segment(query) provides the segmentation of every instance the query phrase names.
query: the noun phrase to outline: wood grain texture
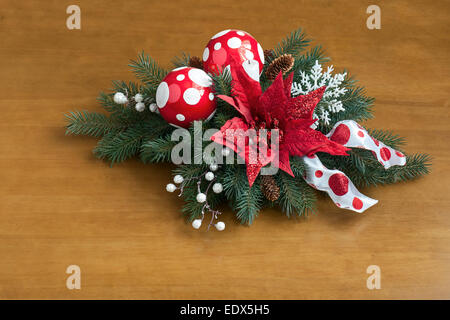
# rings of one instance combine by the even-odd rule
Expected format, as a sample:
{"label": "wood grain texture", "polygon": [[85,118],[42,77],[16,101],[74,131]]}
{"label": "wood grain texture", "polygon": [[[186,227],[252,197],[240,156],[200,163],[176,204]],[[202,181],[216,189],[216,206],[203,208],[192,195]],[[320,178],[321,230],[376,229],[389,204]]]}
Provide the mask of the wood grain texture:
{"label": "wood grain texture", "polygon": [[[70,31],[65,26],[66,8],[72,1],[1,1],[0,13],[0,298],[87,299],[112,298],[176,299],[225,299],[410,298],[450,298],[450,141],[449,112],[450,34],[448,1],[377,1],[382,11],[382,30],[367,30],[366,25],[366,8],[373,1],[284,1],[280,3],[257,1],[75,1],[82,9],[82,29]],[[230,211],[225,211],[226,232],[194,232],[180,215],[181,203],[163,189],[169,177],[169,165],[143,165],[134,159],[111,168],[91,155],[96,139],[64,136],[64,112],[75,109],[101,110],[95,100],[99,91],[109,88],[111,79],[134,79],[126,64],[143,48],[166,67],[181,50],[200,56],[208,39],[217,31],[232,27],[249,31],[266,48],[273,47],[284,35],[300,26],[324,47],[337,69],[348,68],[376,99],[375,117],[368,126],[394,130],[408,139],[407,152],[429,152],[434,157],[433,174],[413,182],[361,190],[381,202],[365,213],[358,215],[336,208],[326,196],[319,197],[318,214],[307,219],[289,220],[276,210],[264,210],[251,227],[238,226]],[[67,265],[80,265],[82,273],[82,289],[69,291],[65,286]],[[381,290],[368,291],[366,267],[373,264],[380,265],[382,273]]]}

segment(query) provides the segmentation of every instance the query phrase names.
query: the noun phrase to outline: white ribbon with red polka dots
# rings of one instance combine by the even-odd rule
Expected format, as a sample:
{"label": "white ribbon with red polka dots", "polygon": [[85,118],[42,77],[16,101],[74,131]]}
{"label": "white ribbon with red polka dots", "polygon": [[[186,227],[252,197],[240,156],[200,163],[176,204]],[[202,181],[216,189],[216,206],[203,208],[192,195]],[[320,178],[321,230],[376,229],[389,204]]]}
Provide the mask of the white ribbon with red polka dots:
{"label": "white ribbon with red polka dots", "polygon": [[[314,188],[328,193],[330,197],[338,207],[352,210],[358,212],[362,212],[376,204],[378,200],[370,198],[360,193],[348,177],[342,172],[338,170],[330,170],[323,165],[318,157],[315,155],[311,157],[304,156],[303,159],[306,166],[306,170],[304,178],[307,183]],[[350,120],[345,120],[337,123],[327,135],[329,139],[348,147],[360,148],[370,150],[386,170],[391,166],[398,165],[403,166],[406,162],[405,156],[400,152],[387,146],[370,136],[364,128],[354,121]]]}
{"label": "white ribbon with red polka dots", "polygon": [[406,158],[404,154],[394,149],[371,137],[365,129],[356,122],[352,120],[344,120],[336,123],[332,130],[327,135],[328,138],[333,141],[348,147],[359,148],[369,150],[371,150],[374,155],[386,170],[392,166],[397,165],[402,166],[406,164]]}

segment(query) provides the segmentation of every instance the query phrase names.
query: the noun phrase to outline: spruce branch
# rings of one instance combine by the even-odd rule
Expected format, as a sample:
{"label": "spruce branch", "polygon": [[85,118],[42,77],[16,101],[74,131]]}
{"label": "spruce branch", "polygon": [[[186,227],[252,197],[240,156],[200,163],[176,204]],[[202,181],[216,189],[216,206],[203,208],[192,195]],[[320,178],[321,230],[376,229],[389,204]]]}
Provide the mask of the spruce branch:
{"label": "spruce branch", "polygon": [[177,141],[171,141],[171,134],[167,134],[166,136],[160,137],[143,143],[140,149],[140,156],[141,160],[145,163],[151,163],[166,162],[170,161],[171,157],[172,148],[179,142]]}
{"label": "spruce branch", "polygon": [[405,138],[393,133],[393,132],[388,130],[372,129],[367,129],[369,135],[378,140],[391,147],[400,151],[402,151],[401,147],[402,148],[406,142]]}
{"label": "spruce branch", "polygon": [[65,115],[66,119],[68,123],[66,127],[66,135],[72,134],[77,135],[88,135],[94,137],[99,137],[111,132],[125,129],[127,127],[123,123],[115,122],[110,119],[106,115],[94,112],[84,111],[74,111]]}
{"label": "spruce branch", "polygon": [[172,63],[175,69],[176,68],[177,68],[189,66],[189,62],[191,57],[189,53],[183,52],[182,51],[181,56],[177,56],[172,59]]}
{"label": "spruce branch", "polygon": [[147,55],[146,55],[143,50],[136,60],[131,60],[129,66],[135,74],[137,78],[147,85],[156,88],[163,79],[167,74],[167,71],[160,67],[156,62],[156,61]]}
{"label": "spruce branch", "polygon": [[112,132],[107,134],[99,141],[97,146],[93,151],[96,156],[101,159],[106,159],[110,161],[112,166],[116,163],[121,162],[132,157],[138,153],[143,139],[145,135],[145,131],[138,127],[139,128],[129,128],[126,130],[118,133]]}
{"label": "spruce branch", "polygon": [[304,54],[296,58],[292,69],[294,72],[294,82],[300,81],[299,76],[300,78],[300,71],[306,71],[311,69],[315,65],[316,61],[320,64],[322,64],[330,60],[325,54],[321,46],[316,46]]}
{"label": "spruce branch", "polygon": [[246,224],[251,225],[254,220],[257,216],[262,206],[264,197],[259,184],[259,180],[258,178],[250,188],[248,182],[244,184],[241,192],[237,195],[235,203],[236,209],[236,216],[242,224]]}
{"label": "spruce branch", "polygon": [[267,65],[271,63],[275,59],[285,54],[291,54],[295,58],[308,46],[311,40],[306,38],[306,35],[301,28],[300,28],[292,32],[277,45],[272,51],[272,55],[266,62]]}
{"label": "spruce branch", "polygon": [[314,206],[315,200],[315,196],[314,192],[311,187],[309,187],[303,179],[297,179],[289,175],[284,172],[280,172],[277,176],[277,181],[281,188],[281,194],[278,203],[284,213],[289,217],[295,214],[299,216],[306,216],[311,211],[312,213]]}
{"label": "spruce branch", "polygon": [[221,74],[216,74],[214,73],[210,74],[211,78],[212,78],[215,94],[220,95],[230,95],[232,86],[231,85],[232,78],[231,77],[231,73],[226,70],[225,70],[220,73]]}
{"label": "spruce branch", "polygon": [[246,175],[245,168],[240,165],[226,165],[222,177],[222,183],[225,195],[229,199],[236,199],[243,191],[245,186],[248,182]]}
{"label": "spruce branch", "polygon": [[[236,116],[239,116],[239,113],[232,107],[227,103],[220,99],[216,99],[217,103],[217,107],[215,116],[211,122],[216,128],[221,128],[225,123],[227,121]],[[218,75],[214,74],[211,75],[213,82],[214,90],[216,95],[224,95],[231,96],[232,87],[231,82],[231,75],[229,71],[225,71]]]}
{"label": "spruce branch", "polygon": [[337,122],[342,120],[351,119],[357,121],[362,121],[373,118],[372,112],[373,104],[375,99],[366,95],[365,88],[353,85],[348,87],[348,90],[341,99],[340,99],[342,103],[345,110],[338,113],[331,114],[330,126],[332,126]]}
{"label": "spruce branch", "polygon": [[304,162],[301,157],[296,156],[292,156],[291,158],[290,156],[290,163],[291,169],[295,177],[301,178],[304,174],[305,170],[305,166]]}
{"label": "spruce branch", "polygon": [[415,154],[407,157],[405,166],[394,166],[386,170],[368,150],[356,149],[350,150],[350,157],[337,157],[322,153],[319,156],[324,165],[329,168],[335,168],[347,174],[352,182],[357,186],[372,186],[390,184],[414,179],[429,173],[431,168],[431,157],[427,154]]}

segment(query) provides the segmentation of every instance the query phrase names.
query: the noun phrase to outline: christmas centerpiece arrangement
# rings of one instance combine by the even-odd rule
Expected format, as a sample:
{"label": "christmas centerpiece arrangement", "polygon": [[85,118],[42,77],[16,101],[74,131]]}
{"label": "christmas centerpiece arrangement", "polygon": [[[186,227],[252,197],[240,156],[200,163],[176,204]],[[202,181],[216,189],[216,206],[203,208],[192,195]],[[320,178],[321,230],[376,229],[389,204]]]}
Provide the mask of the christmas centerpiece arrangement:
{"label": "christmas centerpiece arrangement", "polygon": [[184,53],[173,60],[173,70],[169,72],[143,53],[129,64],[140,83],[114,81],[112,92],[100,94],[99,101],[109,114],[84,111],[77,111],[67,114],[67,133],[88,135],[101,138],[94,150],[96,156],[113,164],[138,155],[144,163],[169,162],[176,164],[173,181],[165,186],[168,192],[175,192],[186,201],[182,209],[197,230],[207,219],[208,229],[213,226],[220,231],[225,229],[225,224],[219,220],[221,203],[228,204],[242,223],[251,224],[263,207],[278,206],[288,217],[305,215],[314,210],[315,190],[325,191],[338,207],[361,213],[378,202],[357,191],[360,186],[380,185],[413,179],[429,172],[430,158],[425,154],[406,155],[401,149],[404,139],[388,131],[369,129],[362,126],[362,121],[371,118],[374,99],[367,96],[364,91],[347,72],[335,73],[332,65],[324,69],[323,64],[328,61],[320,46],[307,50],[310,41],[301,30],[294,31],[272,49],[266,50],[248,33],[240,30],[224,30],[213,36],[204,48],[202,58]]}

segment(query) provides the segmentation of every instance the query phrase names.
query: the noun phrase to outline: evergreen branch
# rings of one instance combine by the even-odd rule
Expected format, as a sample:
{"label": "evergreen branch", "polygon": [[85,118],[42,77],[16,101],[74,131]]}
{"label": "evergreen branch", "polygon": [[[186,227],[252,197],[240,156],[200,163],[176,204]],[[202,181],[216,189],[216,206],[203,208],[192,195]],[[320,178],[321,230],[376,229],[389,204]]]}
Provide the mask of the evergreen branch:
{"label": "evergreen branch", "polygon": [[112,81],[112,88],[110,89],[111,93],[107,93],[101,92],[97,99],[104,109],[110,113],[115,117],[121,117],[133,115],[136,116],[137,112],[132,108],[128,105],[122,105],[115,103],[113,97],[116,92],[121,92],[127,95],[129,99],[138,93],[140,93],[142,89],[138,84],[131,82],[127,83],[123,81]]}
{"label": "evergreen branch", "polygon": [[174,175],[181,175],[184,179],[185,181],[201,175],[207,169],[207,165],[205,164],[195,165],[197,164],[188,164],[184,165],[181,165],[176,167],[173,171]]}
{"label": "evergreen branch", "polygon": [[411,180],[416,178],[431,173],[431,163],[432,159],[430,155],[426,154],[414,154],[407,157],[405,166],[394,166],[384,171],[383,180],[385,184],[389,184],[404,181]]}
{"label": "evergreen branch", "polygon": [[179,141],[171,141],[171,134],[168,135],[154,139],[155,140],[148,141],[142,144],[140,156],[142,161],[145,163],[163,162],[167,162],[171,159],[171,155],[172,149]]}
{"label": "evergreen branch", "polygon": [[296,213],[298,216],[307,215],[311,211],[313,211],[315,200],[315,195],[313,190],[305,183],[303,179],[296,179],[292,177],[284,172],[277,175],[277,181],[281,188],[280,198],[277,201],[283,212],[289,217]]}
{"label": "evergreen branch", "polygon": [[222,73],[218,74],[218,75],[214,73],[210,74],[211,78],[212,78],[214,90],[216,95],[225,95],[230,96],[231,94],[231,87],[232,89],[231,83],[232,79],[231,77],[231,73],[225,70]]}
{"label": "evergreen branch", "polygon": [[190,54],[183,52],[182,51],[181,56],[177,56],[172,59],[172,63],[174,66],[174,68],[177,68],[189,66],[190,56]]}
{"label": "evergreen branch", "polygon": [[[198,192],[197,185],[195,181],[184,187],[182,198],[186,201],[185,202],[182,208],[182,212],[188,217],[189,221],[194,221],[192,220],[202,217],[202,210],[204,206],[204,203],[199,203],[196,198]],[[212,192],[208,192],[207,199],[209,205],[213,208],[217,207],[224,198],[218,194]],[[202,183],[202,191],[206,187]]]}
{"label": "evergreen branch", "polygon": [[[264,197],[261,190],[259,183],[259,179],[258,178],[250,188],[248,182],[244,185],[242,190],[237,195],[235,203],[236,211],[236,216],[242,224],[246,224],[251,225],[254,220],[257,216],[262,206]],[[246,174],[243,178],[247,179]]]}
{"label": "evergreen branch", "polygon": [[273,56],[266,60],[267,65],[277,58],[285,54],[290,54],[296,58],[299,54],[302,51],[308,46],[311,40],[306,38],[306,34],[300,28],[290,33],[285,39],[284,39],[272,50]]}
{"label": "evergreen branch", "polygon": [[[205,164],[198,165],[192,164],[178,166],[172,173],[183,176],[185,183],[183,190],[182,196],[185,201],[182,210],[183,213],[188,216],[190,221],[200,217],[204,208],[205,203],[199,203],[196,198],[198,193],[197,184],[198,180],[196,178],[201,176],[209,167]],[[201,184],[200,189],[207,194],[207,201],[210,207],[214,207],[218,206],[220,202],[225,199],[222,195],[211,192],[206,193],[206,189],[211,182],[204,180]]]}
{"label": "evergreen branch", "polygon": [[316,60],[320,65],[330,60],[325,54],[321,46],[316,46],[307,52],[307,53],[296,58],[292,69],[294,72],[294,81],[299,82],[300,71],[309,71],[315,65]]}
{"label": "evergreen branch", "polygon": [[222,177],[222,183],[225,195],[229,199],[236,199],[243,191],[245,186],[248,182],[244,166],[240,165],[226,165]]}
{"label": "evergreen branch", "polygon": [[361,121],[373,118],[372,109],[375,99],[366,95],[364,87],[350,86],[348,90],[340,100],[342,103],[345,110],[337,113],[330,114],[331,121],[329,125],[332,126],[337,122],[342,120],[351,119],[357,121]]}
{"label": "evergreen branch", "polygon": [[150,57],[143,52],[138,56],[137,60],[131,60],[129,66],[131,67],[137,78],[147,85],[156,88],[167,74],[167,71],[162,68],[157,64],[155,60]]}
{"label": "evergreen branch", "polygon": [[304,162],[301,157],[296,156],[292,156],[291,158],[290,156],[290,163],[291,169],[295,177],[302,178],[305,171],[305,166]]}
{"label": "evergreen branch", "polygon": [[[216,99],[217,103],[216,113],[211,123],[217,128],[221,128],[225,123],[227,121],[236,116],[239,116],[239,113],[232,107],[227,103],[220,99]],[[219,75],[213,74],[211,76],[213,81],[215,94],[218,95],[224,95],[231,96],[232,87],[231,80],[231,76],[230,72],[223,72]]]}
{"label": "evergreen branch", "polygon": [[[431,168],[431,157],[427,154],[417,154],[407,157],[405,166],[394,166],[386,170],[368,150],[353,149],[350,151],[351,157],[337,157],[322,153],[320,154],[320,158],[324,165],[329,168],[335,168],[347,174],[353,183],[357,186],[372,186],[390,184],[402,181],[410,180],[428,174]],[[354,161],[356,156],[363,162],[363,166],[358,161]]]}
{"label": "evergreen branch", "polygon": [[133,127],[119,133],[113,132],[106,134],[99,142],[97,146],[94,150],[94,154],[101,159],[106,159],[111,162],[111,166],[115,163],[121,162],[136,155],[139,151],[146,132],[144,127],[136,126],[138,127]]}
{"label": "evergreen branch", "polygon": [[401,147],[406,143],[406,139],[390,131],[377,129],[367,129],[369,135],[376,139],[393,148],[401,151]]}
{"label": "evergreen branch", "polygon": [[123,124],[114,122],[109,118],[106,115],[98,113],[85,111],[74,111],[65,115],[68,122],[66,129],[66,135],[70,134],[79,135],[87,135],[95,137],[99,137],[113,131],[122,130],[127,127]]}

